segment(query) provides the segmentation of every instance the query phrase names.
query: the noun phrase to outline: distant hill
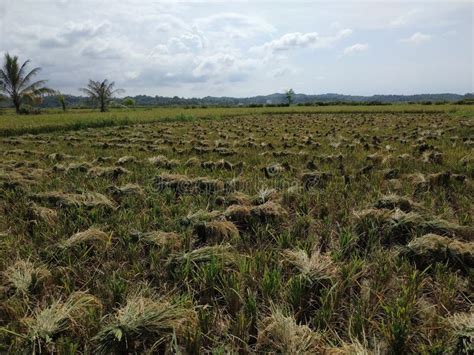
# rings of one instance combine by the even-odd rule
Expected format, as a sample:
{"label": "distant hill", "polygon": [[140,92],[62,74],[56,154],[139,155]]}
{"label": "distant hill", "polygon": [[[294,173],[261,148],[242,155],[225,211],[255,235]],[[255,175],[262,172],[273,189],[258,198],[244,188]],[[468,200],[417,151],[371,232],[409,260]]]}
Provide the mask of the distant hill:
{"label": "distant hill", "polygon": [[[296,94],[295,93],[293,103],[302,105],[320,103],[320,104],[339,103],[353,104],[357,103],[368,104],[417,103],[424,103],[455,102],[468,99],[473,101],[474,97],[474,93],[470,93],[463,95],[449,93],[439,94],[395,95],[383,95],[361,96],[345,95],[332,93],[318,95]],[[274,105],[278,105],[287,104],[286,94],[280,93],[242,98],[228,97],[216,97],[208,96],[200,98],[188,98],[139,95],[132,97],[137,106],[229,106]],[[90,103],[85,97],[69,95],[65,95],[65,99],[68,107],[89,107]],[[41,106],[45,108],[52,107],[61,107],[57,97],[45,97]],[[116,99],[115,101],[118,105],[122,99]],[[3,102],[4,107],[9,102]]]}

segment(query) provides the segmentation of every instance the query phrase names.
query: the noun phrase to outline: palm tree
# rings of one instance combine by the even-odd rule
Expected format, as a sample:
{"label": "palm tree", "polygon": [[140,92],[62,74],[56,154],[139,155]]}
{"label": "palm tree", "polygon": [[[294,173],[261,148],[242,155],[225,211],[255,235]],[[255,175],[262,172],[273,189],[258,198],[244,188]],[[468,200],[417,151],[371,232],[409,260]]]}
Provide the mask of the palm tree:
{"label": "palm tree", "polygon": [[3,93],[11,99],[17,113],[20,113],[21,104],[26,101],[31,103],[35,102],[43,96],[45,95],[54,94],[54,90],[51,89],[44,86],[46,82],[45,80],[40,80],[32,83],[32,78],[42,69],[38,67],[33,69],[28,73],[26,73],[26,68],[30,61],[30,60],[25,61],[20,67],[17,56],[10,56],[10,54],[6,52],[3,65],[0,71],[0,93]]}
{"label": "palm tree", "polygon": [[80,90],[88,95],[92,102],[99,105],[101,112],[105,112],[114,94],[125,92],[121,89],[114,89],[115,83],[110,81],[110,84],[106,78],[102,82],[90,80],[86,88],[81,88]]}

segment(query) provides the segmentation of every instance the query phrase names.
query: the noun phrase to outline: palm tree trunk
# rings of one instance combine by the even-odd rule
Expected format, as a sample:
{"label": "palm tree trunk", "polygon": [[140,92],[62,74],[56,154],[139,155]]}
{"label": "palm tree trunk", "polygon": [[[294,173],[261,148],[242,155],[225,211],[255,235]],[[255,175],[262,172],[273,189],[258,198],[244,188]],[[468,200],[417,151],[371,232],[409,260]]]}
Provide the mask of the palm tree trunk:
{"label": "palm tree trunk", "polygon": [[105,102],[105,98],[103,97],[101,97],[100,100],[100,112],[105,112],[106,110]]}
{"label": "palm tree trunk", "polygon": [[13,97],[12,100],[17,114],[18,114],[22,113],[20,112],[21,102],[17,97]]}

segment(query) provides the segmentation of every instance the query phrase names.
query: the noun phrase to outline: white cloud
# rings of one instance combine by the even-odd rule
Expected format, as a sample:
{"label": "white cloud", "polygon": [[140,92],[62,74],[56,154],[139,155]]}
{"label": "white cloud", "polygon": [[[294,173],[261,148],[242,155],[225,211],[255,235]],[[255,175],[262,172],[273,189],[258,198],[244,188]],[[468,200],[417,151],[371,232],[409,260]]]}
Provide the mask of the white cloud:
{"label": "white cloud", "polygon": [[410,11],[401,15],[394,19],[389,22],[389,25],[393,27],[399,27],[407,25],[412,22],[415,16],[419,13],[419,9],[414,9]]}
{"label": "white cloud", "polygon": [[353,45],[345,48],[343,52],[344,55],[349,55],[365,51],[369,48],[369,45],[367,43],[361,44],[362,43],[357,43]]}
{"label": "white cloud", "polygon": [[199,18],[194,21],[196,27],[203,31],[220,33],[235,38],[248,38],[260,33],[267,33],[275,31],[274,27],[263,19],[262,18],[235,13],[229,12],[231,13],[218,13],[207,17]]}
{"label": "white cloud", "polygon": [[270,72],[270,74],[271,76],[276,78],[279,77],[283,77],[294,72],[291,68],[287,67],[279,67],[274,70]]}
{"label": "white cloud", "polygon": [[407,38],[401,39],[400,42],[408,43],[417,45],[423,42],[429,41],[432,37],[431,35],[420,33],[422,32],[416,32],[411,36]]}
{"label": "white cloud", "polygon": [[210,80],[216,82],[220,82],[227,81],[234,82],[243,80],[254,67],[256,63],[251,59],[245,59],[237,54],[223,53],[219,53],[199,58],[196,66],[192,72],[192,75],[196,78]]}
{"label": "white cloud", "polygon": [[175,16],[168,14],[162,14],[157,16],[153,16],[150,18],[156,25],[156,31],[160,32],[169,33],[175,33],[180,30],[189,30],[189,26],[186,22],[179,18]]}
{"label": "white cloud", "polygon": [[284,51],[297,48],[325,48],[331,46],[336,42],[348,36],[352,33],[352,29],[344,29],[339,31],[335,35],[329,36],[322,36],[315,32],[303,33],[299,32],[287,33],[279,38],[266,43],[261,46],[252,48],[255,51],[261,50],[276,51]]}
{"label": "white cloud", "polygon": [[110,28],[110,22],[104,22],[95,24],[90,21],[84,22],[69,22],[52,36],[47,36],[40,39],[38,43],[40,47],[47,48],[62,48],[74,46],[84,39],[91,39],[105,34]]}
{"label": "white cloud", "polygon": [[164,55],[170,55],[182,53],[196,53],[204,49],[205,47],[206,38],[204,36],[194,33],[187,32],[180,36],[174,37],[169,38],[166,44],[160,44],[154,47],[149,56]]}

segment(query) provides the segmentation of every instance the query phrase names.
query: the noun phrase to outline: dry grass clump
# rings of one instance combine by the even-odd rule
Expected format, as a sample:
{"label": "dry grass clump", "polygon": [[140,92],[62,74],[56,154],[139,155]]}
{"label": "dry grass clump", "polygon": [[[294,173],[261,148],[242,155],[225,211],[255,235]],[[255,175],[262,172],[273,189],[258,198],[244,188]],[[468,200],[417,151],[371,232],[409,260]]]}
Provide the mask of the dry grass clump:
{"label": "dry grass clump", "polygon": [[93,296],[89,294],[81,292],[75,292],[68,297],[65,301],[56,300],[47,308],[37,310],[29,317],[22,319],[28,330],[27,336],[30,341],[35,344],[39,344],[39,349],[41,353],[41,342],[49,343],[56,334],[66,331],[78,325],[76,324],[87,315],[90,308],[100,305],[99,301]]}
{"label": "dry grass clump", "polygon": [[166,188],[170,188],[174,190],[181,190],[190,189],[191,185],[191,179],[184,175],[164,173],[155,177],[153,180],[153,186],[159,190],[162,190]]}
{"label": "dry grass clump", "polygon": [[34,203],[34,202],[29,204],[29,212],[33,220],[42,222],[47,224],[51,226],[56,224],[58,221],[58,215],[57,211],[54,210],[46,207],[40,206]]}
{"label": "dry grass clump", "polygon": [[314,250],[310,257],[305,250],[299,249],[295,250],[283,250],[283,256],[284,260],[298,269],[298,270],[302,276],[314,282],[316,281],[331,280],[337,276],[338,268],[329,255],[320,254],[320,250]]}
{"label": "dry grass clump", "polygon": [[289,168],[288,165],[284,165],[279,163],[278,163],[267,166],[266,166],[261,169],[265,174],[266,177],[269,178],[275,177],[290,169]]}
{"label": "dry grass clump", "polygon": [[41,203],[45,203],[59,207],[88,207],[86,208],[101,207],[115,209],[117,205],[105,196],[99,193],[95,192],[73,193],[67,193],[59,191],[53,191],[51,192],[44,192],[35,194],[31,196],[32,199]]}
{"label": "dry grass clump", "polygon": [[200,223],[194,225],[194,232],[198,237],[199,241],[203,243],[212,242],[212,243],[228,241],[239,237],[239,232],[235,224],[230,221],[218,220],[213,221]]}
{"label": "dry grass clump", "polygon": [[390,168],[382,170],[382,171],[384,179],[389,180],[397,179],[398,178],[400,174],[400,170],[399,169],[395,169]]}
{"label": "dry grass clump", "polygon": [[323,346],[320,335],[312,330],[306,325],[297,324],[296,320],[292,316],[286,315],[284,311],[279,308],[272,307],[270,315],[262,320],[259,329],[256,347],[258,353],[264,353],[299,354],[314,354],[323,352]]}
{"label": "dry grass clump", "polygon": [[470,242],[474,241],[474,227],[465,225],[461,225],[441,219],[436,219],[432,218],[426,220],[421,226],[424,232],[429,233],[434,233],[451,236],[456,236],[456,237]]}
{"label": "dry grass clump", "polygon": [[244,193],[240,192],[234,192],[226,197],[226,202],[230,205],[250,205],[251,203],[251,197],[248,195]]}
{"label": "dry grass clump", "polygon": [[426,163],[433,164],[442,164],[443,159],[443,155],[440,152],[432,150],[433,151],[425,151],[422,155],[422,156],[421,160]]}
{"label": "dry grass clump", "polygon": [[[93,165],[87,162],[79,162],[77,163],[72,163],[68,164],[65,168],[65,172],[67,173],[72,172],[86,172],[93,168]],[[53,168],[53,171],[57,166],[56,164]]]}
{"label": "dry grass clump", "polygon": [[4,156],[12,155],[27,156],[43,156],[43,153],[39,151],[35,150],[19,149],[10,149],[12,150],[8,150],[4,151]]}
{"label": "dry grass clump", "polygon": [[143,188],[140,185],[136,184],[131,183],[121,186],[109,186],[107,189],[107,193],[111,195],[115,200],[119,200],[125,197],[129,196],[144,197],[145,195]]}
{"label": "dry grass clump", "polygon": [[67,159],[74,159],[74,156],[62,153],[55,152],[57,153],[48,154],[48,159],[52,161],[63,161]]}
{"label": "dry grass clump", "polygon": [[192,183],[194,187],[193,190],[195,193],[206,194],[214,194],[218,192],[224,191],[225,185],[223,181],[216,179],[211,179],[204,177],[199,177],[192,180]]}
{"label": "dry grass clump", "polygon": [[198,166],[202,163],[201,162],[198,158],[194,157],[190,157],[184,164],[184,166],[189,167],[193,167]]}
{"label": "dry grass clump", "polygon": [[367,161],[377,165],[380,164],[382,164],[385,158],[386,157],[382,154],[378,152],[375,153],[367,155],[366,159]]}
{"label": "dry grass clump", "polygon": [[69,238],[60,244],[64,248],[70,248],[75,247],[79,245],[85,244],[96,245],[101,245],[105,246],[111,243],[111,235],[96,228],[90,228],[84,231],[76,233]]}
{"label": "dry grass clump", "polygon": [[374,207],[378,209],[389,209],[393,210],[398,208],[404,212],[410,212],[414,210],[420,209],[421,206],[413,201],[407,197],[400,196],[393,194],[389,194],[391,195],[386,195],[381,197],[375,202]]}
{"label": "dry grass clump", "polygon": [[454,314],[446,319],[449,326],[453,328],[457,337],[455,346],[454,351],[455,354],[472,354],[474,351],[474,313],[471,308],[471,312],[467,313],[458,313]]}
{"label": "dry grass clump", "polygon": [[219,259],[226,264],[234,264],[236,261],[236,256],[231,245],[227,244],[220,244],[218,245],[206,246],[196,249],[187,252],[180,255],[176,255],[171,261],[179,264],[188,263],[196,265],[208,262],[215,258]]}
{"label": "dry grass clump", "polygon": [[236,224],[240,228],[247,228],[251,221],[251,207],[242,205],[230,205],[224,212],[224,217],[229,220]]}
{"label": "dry grass clump", "polygon": [[344,343],[341,346],[337,347],[326,347],[322,353],[325,355],[378,355],[386,353],[386,349],[382,349],[382,345],[376,343],[373,350],[368,348],[361,343],[361,342],[356,339],[351,343],[342,342]]}
{"label": "dry grass clump", "polygon": [[277,199],[279,195],[277,190],[272,188],[264,188],[259,190],[256,196],[254,197],[252,202],[255,204],[262,204],[267,202],[268,201]]}
{"label": "dry grass clump", "polygon": [[324,188],[332,178],[332,174],[330,172],[326,172],[312,171],[314,172],[309,172],[302,174],[301,179],[302,184],[305,189],[318,188]]}
{"label": "dry grass clump", "polygon": [[157,188],[161,190],[165,188],[168,188],[175,191],[175,193],[180,194],[189,194],[193,193],[195,189],[195,185],[193,180],[183,175],[173,174],[163,174],[155,178],[154,183]]}
{"label": "dry grass clump", "polygon": [[465,156],[459,161],[460,165],[465,167],[467,166],[474,165],[474,155],[469,155]]}
{"label": "dry grass clump", "polygon": [[406,255],[414,261],[419,267],[424,268],[429,266],[436,262],[441,263],[447,263],[452,266],[467,271],[474,268],[474,242],[464,242],[454,239],[434,234],[426,234],[426,235],[413,239],[407,246]]}
{"label": "dry grass clump", "polygon": [[228,170],[226,171],[240,170],[244,167],[242,162],[236,163],[238,164],[233,164],[230,162],[223,159],[221,159],[217,161],[204,161],[200,163],[201,168],[205,169],[216,170]]}
{"label": "dry grass clump", "polygon": [[462,226],[454,223],[413,212],[404,212],[397,208],[393,210],[385,209],[376,209],[373,208],[354,212],[355,220],[355,228],[356,234],[360,237],[359,241],[364,245],[372,238],[377,238],[382,245],[388,246],[396,244],[404,245],[416,234],[436,233],[446,235],[454,235],[466,240],[474,240],[474,228],[467,226]]}
{"label": "dry grass clump", "polygon": [[198,154],[205,154],[210,152],[211,150],[211,148],[204,146],[193,146],[190,150]]}
{"label": "dry grass clump", "polygon": [[288,215],[287,211],[279,204],[273,201],[269,201],[265,203],[257,206],[255,206],[251,209],[251,213],[252,217],[259,221],[263,223],[278,223],[283,222],[287,219]]}
{"label": "dry grass clump", "polygon": [[340,154],[335,155],[329,154],[322,154],[317,157],[320,162],[331,163],[335,162],[339,162],[343,160],[344,159],[344,155]]}
{"label": "dry grass clump", "polygon": [[119,158],[116,163],[118,165],[123,165],[127,164],[136,163],[138,162],[138,159],[136,157],[132,156],[123,156]]}
{"label": "dry grass clump", "polygon": [[247,184],[246,180],[244,179],[240,176],[239,176],[226,181],[225,181],[224,185],[224,189],[226,193],[230,193],[237,192],[237,190],[241,190],[245,188]]}
{"label": "dry grass clump", "polygon": [[466,176],[461,174],[453,174],[449,171],[445,171],[445,172],[436,173],[427,175],[427,180],[431,188],[432,187],[448,187],[457,182],[460,183],[464,182],[466,180]]}
{"label": "dry grass clump", "polygon": [[187,176],[175,174],[162,174],[159,176],[155,177],[153,181],[154,187],[160,190],[167,188],[174,190],[178,194],[213,194],[219,192],[224,191],[225,185],[223,181],[216,179],[210,179],[205,177],[189,178]]}
{"label": "dry grass clump", "polygon": [[171,160],[166,157],[162,155],[152,157],[148,158],[148,162],[159,168],[170,169],[174,168],[179,165],[179,161],[175,160]]}
{"label": "dry grass clump", "polygon": [[94,177],[100,177],[107,178],[116,179],[121,176],[124,175],[130,174],[130,171],[122,167],[94,167],[88,170],[88,175]]}
{"label": "dry grass clump", "polygon": [[215,152],[222,156],[230,156],[238,154],[236,153],[238,152],[234,150],[229,148],[222,147],[218,147],[213,149],[213,152]]}
{"label": "dry grass clump", "polygon": [[215,201],[217,205],[229,206],[233,205],[237,205],[248,206],[252,204],[252,198],[248,195],[244,193],[240,192],[234,192],[229,194],[217,196]]}
{"label": "dry grass clump", "polygon": [[66,173],[79,171],[80,172],[87,172],[91,167],[92,169],[92,164],[86,163],[72,163],[67,165],[63,164],[57,164],[53,166],[53,172],[58,173]]}
{"label": "dry grass clump", "polygon": [[159,231],[153,231],[139,234],[139,240],[148,244],[159,247],[164,247],[168,248],[172,250],[178,250],[181,246],[182,242],[181,238],[179,234],[175,232],[166,232],[157,230]]}
{"label": "dry grass clump", "polygon": [[277,224],[286,221],[288,217],[288,213],[278,202],[269,201],[256,206],[240,205],[231,205],[222,214],[226,220],[233,222],[239,229],[246,229],[255,223],[272,224]]}
{"label": "dry grass clump", "polygon": [[109,156],[99,156],[91,162],[93,163],[91,164],[100,164],[110,162],[114,160],[114,158]]}
{"label": "dry grass clump", "polygon": [[37,266],[28,260],[17,260],[14,264],[10,266],[3,272],[3,276],[6,282],[6,284],[12,286],[17,292],[25,294],[31,289],[35,287],[38,283],[51,276],[51,274],[47,268],[43,266]]}
{"label": "dry grass clump", "polygon": [[186,225],[194,224],[211,221],[216,219],[222,215],[222,212],[214,210],[212,211],[200,210],[198,210],[194,212],[189,212],[186,216],[182,218],[182,223]]}
{"label": "dry grass clump", "polygon": [[11,189],[19,187],[25,187],[29,186],[36,185],[48,174],[42,169],[25,169],[23,170],[17,169],[14,171],[6,171],[0,168],[0,188]]}
{"label": "dry grass clump", "polygon": [[182,301],[173,302],[164,297],[146,297],[136,292],[128,297],[125,305],[120,308],[106,320],[108,324],[99,332],[95,338],[97,345],[97,351],[100,353],[133,353],[147,349],[154,349],[158,351],[157,346],[164,345],[161,351],[171,351],[163,344],[170,341],[174,334],[177,336],[181,336],[192,329],[197,324],[197,317],[196,312]]}
{"label": "dry grass clump", "polygon": [[411,181],[415,186],[415,192],[427,192],[434,188],[440,188],[438,187],[448,188],[452,186],[457,183],[461,183],[466,182],[467,176],[462,174],[454,174],[449,171],[444,171],[442,172],[429,174],[425,175],[421,173],[415,173],[406,175],[405,178]]}
{"label": "dry grass clump", "polygon": [[373,208],[354,212],[355,222],[355,231],[359,238],[359,245],[366,246],[376,239],[384,246],[389,246],[397,244],[405,244],[411,237],[416,228],[424,221],[421,216],[413,212],[405,213],[400,210],[377,209]]}

